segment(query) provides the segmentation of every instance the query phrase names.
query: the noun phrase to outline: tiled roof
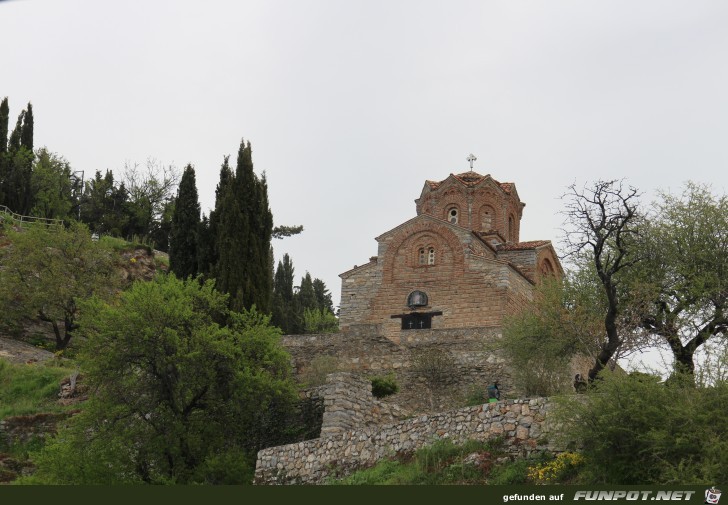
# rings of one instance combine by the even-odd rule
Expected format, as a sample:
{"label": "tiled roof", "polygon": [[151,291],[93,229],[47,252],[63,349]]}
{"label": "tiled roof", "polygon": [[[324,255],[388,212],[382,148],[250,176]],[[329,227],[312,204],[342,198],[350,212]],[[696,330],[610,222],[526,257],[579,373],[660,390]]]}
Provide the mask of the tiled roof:
{"label": "tiled roof", "polygon": [[[489,175],[484,176],[473,171],[469,171],[459,174],[452,174],[458,181],[468,187],[473,187],[477,185]],[[506,193],[510,193],[514,183],[501,183],[494,180]],[[435,181],[427,180],[426,182],[432,190],[436,190],[444,181]]]}
{"label": "tiled roof", "polygon": [[546,245],[547,245],[551,242],[547,240],[537,240],[535,241],[531,241],[521,242],[513,244],[505,244],[499,247],[500,250],[523,250],[534,249]]}

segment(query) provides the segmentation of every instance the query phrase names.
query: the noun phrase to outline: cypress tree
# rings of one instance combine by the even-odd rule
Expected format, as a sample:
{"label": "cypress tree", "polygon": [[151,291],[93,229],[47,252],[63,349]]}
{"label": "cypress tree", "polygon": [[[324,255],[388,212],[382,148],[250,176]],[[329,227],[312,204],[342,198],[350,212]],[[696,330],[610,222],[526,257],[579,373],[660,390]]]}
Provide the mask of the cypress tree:
{"label": "cypress tree", "polygon": [[25,148],[32,152],[33,150],[33,135],[34,123],[32,105],[29,101],[27,110],[25,112],[22,128],[20,134],[20,145]]}
{"label": "cypress tree", "polygon": [[293,286],[294,278],[294,268],[291,260],[288,254],[284,254],[282,261],[279,261],[278,266],[275,272],[273,292],[272,313],[272,323],[281,328],[284,334],[298,334],[303,333],[303,325],[302,312],[299,308],[298,297],[294,292]]}
{"label": "cypress tree", "polygon": [[270,244],[272,233],[272,215],[269,208],[265,177],[258,178],[253,170],[251,145],[242,141],[238,153],[236,169],[234,176],[225,170],[226,161],[221,172],[221,178],[217,194],[215,216],[211,220],[216,238],[218,259],[215,273],[218,288],[224,292],[229,293],[231,306],[234,310],[247,309],[255,305],[261,312],[270,313],[273,280],[270,265]]}
{"label": "cypress tree", "polygon": [[8,145],[8,135],[9,113],[8,100],[6,96],[0,103],[0,204],[6,204],[5,192],[7,176],[8,176],[8,159],[7,155]]}
{"label": "cypress tree", "polygon": [[170,269],[180,278],[194,277],[198,271],[198,230],[200,222],[200,207],[196,185],[195,170],[189,163],[183,173],[180,183],[172,217],[172,227],[169,242],[170,249],[169,253],[170,263]]}
{"label": "cypress tree", "polygon": [[0,104],[0,154],[7,152],[8,146],[8,134],[9,114],[9,110],[8,99],[9,98],[5,97]]}
{"label": "cypress tree", "polygon": [[[27,112],[23,110],[18,117],[15,128],[9,137],[7,150],[5,154],[4,173],[4,203],[12,210],[21,214],[29,214],[33,202],[31,184],[32,163],[34,158],[32,150],[32,111],[29,119],[25,119]],[[25,144],[29,142],[29,146]]]}

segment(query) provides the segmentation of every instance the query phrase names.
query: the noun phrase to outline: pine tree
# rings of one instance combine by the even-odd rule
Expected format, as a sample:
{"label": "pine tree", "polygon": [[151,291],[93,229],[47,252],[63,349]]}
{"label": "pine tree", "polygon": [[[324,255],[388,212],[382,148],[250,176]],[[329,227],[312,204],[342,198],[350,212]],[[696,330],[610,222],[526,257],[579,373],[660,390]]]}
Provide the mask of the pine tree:
{"label": "pine tree", "polygon": [[196,181],[194,168],[188,164],[185,169],[181,179],[172,217],[172,228],[169,240],[170,249],[169,253],[170,263],[170,269],[179,277],[184,279],[190,276],[196,276],[198,269],[198,230],[200,222],[200,207],[196,185]]}

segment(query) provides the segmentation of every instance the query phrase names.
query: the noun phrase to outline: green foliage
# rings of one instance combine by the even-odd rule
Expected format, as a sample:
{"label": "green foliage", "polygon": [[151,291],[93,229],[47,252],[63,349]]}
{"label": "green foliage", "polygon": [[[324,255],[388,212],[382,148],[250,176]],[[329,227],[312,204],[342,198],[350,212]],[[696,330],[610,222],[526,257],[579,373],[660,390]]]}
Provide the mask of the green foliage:
{"label": "green foliage", "polygon": [[[489,476],[495,456],[502,454],[500,440],[484,442],[470,440],[461,445],[455,445],[448,439],[439,439],[429,446],[419,449],[410,457],[404,456],[397,459],[385,460],[368,469],[361,470],[339,480],[332,480],[330,484],[359,485],[401,485],[405,484],[432,485],[463,484],[485,484],[489,482]],[[476,453],[482,458],[480,464],[463,462],[465,457]]]}
{"label": "green foliage", "polygon": [[371,379],[373,397],[381,398],[395,394],[399,391],[399,387],[393,374],[389,374],[382,377],[376,376]]}
{"label": "green foliage", "polygon": [[526,484],[528,481],[528,474],[530,466],[532,462],[525,459],[520,459],[495,467],[491,473],[488,484],[493,485],[511,485]]}
{"label": "green foliage", "polygon": [[588,283],[579,284],[586,271],[580,273],[564,280],[556,279],[545,279],[536,287],[533,306],[507,319],[504,324],[503,339],[499,343],[511,363],[516,384],[526,395],[549,396],[570,390],[571,378],[569,364],[573,355],[578,352],[592,356],[598,348],[603,330],[603,309],[599,295]]}
{"label": "green foliage", "polygon": [[334,314],[327,309],[304,309],[304,332],[308,334],[335,333],[339,331],[338,320]]}
{"label": "green foliage", "polygon": [[236,172],[232,174],[226,156],[221,172],[221,177],[216,196],[215,210],[210,220],[215,236],[217,262],[214,271],[218,289],[229,294],[231,307],[237,310],[254,306],[266,313],[270,312],[273,287],[269,258],[273,225],[272,216],[268,203],[267,184],[265,176],[259,178],[254,172],[253,167],[251,145],[242,141],[238,153]]}
{"label": "green foliage", "polygon": [[434,394],[447,386],[452,378],[457,372],[457,365],[452,355],[446,350],[431,347],[421,349],[413,352],[412,361],[412,370],[424,380],[428,390],[430,409],[434,408]]}
{"label": "green foliage", "polygon": [[50,152],[46,148],[42,148],[37,151],[31,177],[31,186],[34,197],[34,201],[31,213],[34,216],[52,219],[67,219],[74,205],[71,184],[71,167],[67,160],[60,156]]}
{"label": "green foliage", "polygon": [[296,235],[302,232],[304,228],[302,225],[292,226],[288,226],[282,225],[280,226],[276,226],[272,231],[272,238],[279,239]]}
{"label": "green foliage", "polygon": [[584,459],[581,454],[572,452],[564,452],[559,454],[551,460],[538,464],[529,467],[528,476],[529,480],[539,485],[552,484],[564,484],[569,482],[576,477],[579,469],[584,464]]}
{"label": "green foliage", "polygon": [[579,399],[564,399],[556,417],[564,423],[563,432],[571,443],[583,447],[584,469],[579,476],[583,482],[597,484],[708,484],[724,481],[728,478],[728,442],[724,436],[728,429],[728,419],[725,415],[728,404],[728,384],[722,383],[713,387],[697,389],[691,386],[661,384],[658,378],[644,375],[622,376],[615,373],[607,373],[586,396],[580,395]]}
{"label": "green foliage", "polygon": [[643,328],[663,339],[673,351],[675,372],[694,374],[694,352],[711,338],[725,336],[728,325],[728,298],[726,291],[728,280],[728,197],[713,195],[708,187],[688,182],[681,195],[661,194],[661,200],[655,204],[656,211],[648,220],[641,233],[640,250],[642,261],[635,265],[630,277],[631,307],[641,315],[638,321]]}
{"label": "green foliage", "polygon": [[488,402],[488,400],[485,389],[483,387],[474,385],[469,390],[466,396],[464,403],[465,406],[476,406],[481,405]]}
{"label": "green foliage", "polygon": [[198,271],[198,230],[200,223],[200,208],[195,179],[195,171],[191,165],[187,165],[182,176],[172,218],[172,230],[169,240],[170,268],[179,278],[195,277]]}
{"label": "green foliage", "polygon": [[35,480],[46,483],[248,483],[256,452],[262,447],[281,443],[285,435],[281,428],[295,398],[295,388],[290,379],[290,358],[278,345],[279,332],[268,324],[268,318],[254,311],[241,313],[230,312],[227,307],[227,297],[215,291],[211,282],[201,284],[193,279],[182,281],[170,276],[158,276],[153,282],[137,282],[111,305],[95,298],[84,304],[81,326],[87,339],[80,357],[86,380],[95,393],[82,412],[35,458],[38,468]]}
{"label": "green foliage", "polygon": [[303,383],[308,387],[316,387],[322,385],[326,382],[326,375],[340,371],[340,366],[339,359],[334,356],[328,355],[318,355],[312,359],[309,365],[301,375]]}
{"label": "green foliage", "polygon": [[0,359],[0,419],[10,416],[28,415],[43,412],[60,411],[64,409],[55,402],[59,391],[61,379],[73,373],[72,369],[62,366],[39,364],[25,364],[19,365]]}
{"label": "green foliage", "polygon": [[77,328],[78,302],[94,294],[101,297],[111,297],[120,281],[120,277],[114,266],[115,259],[109,250],[99,243],[93,243],[88,228],[74,221],[68,229],[51,229],[39,226],[29,228],[22,232],[7,232],[12,245],[3,249],[0,260],[4,267],[0,272],[0,307],[8,319],[18,321],[23,318],[35,319],[48,324],[53,328],[56,340],[56,347],[59,351],[67,346],[73,333]]}

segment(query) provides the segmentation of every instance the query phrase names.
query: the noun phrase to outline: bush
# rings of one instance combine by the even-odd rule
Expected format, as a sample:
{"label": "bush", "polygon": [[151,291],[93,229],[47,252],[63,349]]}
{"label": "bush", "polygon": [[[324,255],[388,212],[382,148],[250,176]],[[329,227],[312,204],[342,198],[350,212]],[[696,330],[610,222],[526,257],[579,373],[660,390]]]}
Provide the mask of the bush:
{"label": "bush", "polygon": [[709,484],[728,480],[728,440],[724,437],[728,430],[728,384],[723,383],[707,388],[684,387],[679,380],[672,386],[660,383],[658,377],[628,376],[602,372],[603,378],[580,399],[564,400],[556,414],[564,424],[564,432],[573,444],[583,446],[584,468],[580,475],[582,481],[597,484]]}
{"label": "bush", "polygon": [[397,393],[399,389],[394,376],[391,374],[383,377],[373,377],[371,380],[373,397],[382,398]]}
{"label": "bush", "polygon": [[323,385],[326,381],[326,376],[340,370],[339,361],[335,356],[327,355],[319,355],[313,358],[308,368],[301,374],[301,378],[306,387],[315,387]]}

